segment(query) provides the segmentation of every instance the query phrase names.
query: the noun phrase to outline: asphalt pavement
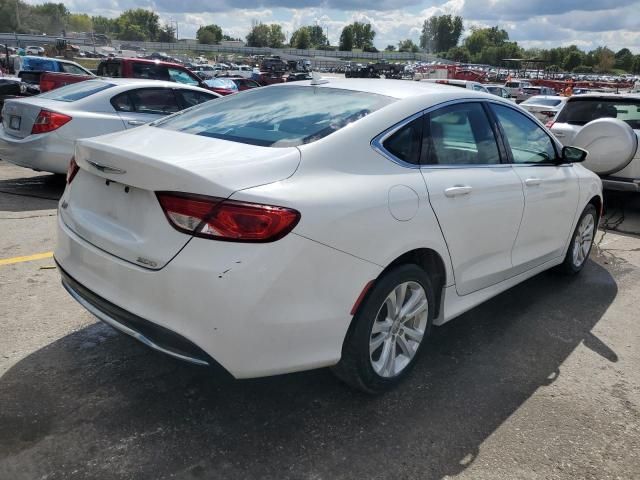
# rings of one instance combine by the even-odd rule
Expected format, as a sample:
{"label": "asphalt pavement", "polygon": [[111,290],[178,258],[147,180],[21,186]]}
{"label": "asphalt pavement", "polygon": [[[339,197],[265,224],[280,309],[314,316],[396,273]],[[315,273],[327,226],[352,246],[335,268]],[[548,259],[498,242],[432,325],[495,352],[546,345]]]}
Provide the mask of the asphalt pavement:
{"label": "asphalt pavement", "polygon": [[545,272],[437,329],[412,375],[397,389],[377,398],[357,393],[340,384],[327,369],[255,380],[227,381],[200,367],[187,365],[154,352],[94,320],[63,291],[51,254],[55,243],[56,202],[64,187],[64,180],[0,163],[0,480],[43,479],[437,479],[640,479],[640,196],[608,195],[603,231],[584,271],[574,279]]}

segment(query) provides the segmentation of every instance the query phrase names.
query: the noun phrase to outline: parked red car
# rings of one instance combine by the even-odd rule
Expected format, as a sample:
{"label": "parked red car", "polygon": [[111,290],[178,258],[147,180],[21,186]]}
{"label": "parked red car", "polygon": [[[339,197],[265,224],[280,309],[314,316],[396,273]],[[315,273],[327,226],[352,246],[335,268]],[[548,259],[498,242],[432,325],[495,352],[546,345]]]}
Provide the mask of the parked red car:
{"label": "parked red car", "polygon": [[[99,63],[97,70],[98,76],[118,78],[138,78],[171,81],[184,84],[208,88],[199,77],[182,65],[175,63],[156,60],[135,58],[109,58]],[[40,89],[42,93],[68,84],[95,78],[87,75],[77,75],[65,73],[46,73],[40,77]]]}

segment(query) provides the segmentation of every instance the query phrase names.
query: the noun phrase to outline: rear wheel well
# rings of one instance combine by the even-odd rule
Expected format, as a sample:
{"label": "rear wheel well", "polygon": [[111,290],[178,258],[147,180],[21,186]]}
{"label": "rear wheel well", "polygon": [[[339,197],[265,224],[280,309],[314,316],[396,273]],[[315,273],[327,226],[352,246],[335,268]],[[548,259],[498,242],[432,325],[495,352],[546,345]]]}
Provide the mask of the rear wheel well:
{"label": "rear wheel well", "polygon": [[434,318],[438,317],[440,313],[440,306],[444,287],[446,283],[446,272],[444,263],[441,257],[436,251],[426,248],[420,248],[405,253],[389,264],[378,277],[381,277],[390,270],[400,265],[407,264],[415,264],[422,268],[429,276],[435,293],[435,299]]}

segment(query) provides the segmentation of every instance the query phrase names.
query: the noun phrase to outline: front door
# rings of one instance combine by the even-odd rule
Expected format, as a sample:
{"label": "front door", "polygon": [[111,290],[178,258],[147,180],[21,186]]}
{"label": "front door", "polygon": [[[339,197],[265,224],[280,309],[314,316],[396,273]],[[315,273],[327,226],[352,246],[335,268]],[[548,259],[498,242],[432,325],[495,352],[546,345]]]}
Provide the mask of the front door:
{"label": "front door", "polygon": [[561,256],[570,235],[579,200],[579,190],[578,179],[571,164],[558,165],[557,160],[559,154],[553,141],[547,132],[535,122],[522,113],[510,107],[491,103],[491,107],[496,116],[503,133],[503,137],[515,171],[521,180],[525,197],[524,215],[514,247],[512,257],[515,273],[520,273]]}
{"label": "front door", "polygon": [[511,252],[516,238],[524,207],[522,184],[511,165],[502,163],[494,128],[481,102],[464,102],[443,107],[426,115],[424,136],[430,140],[428,149],[423,147],[421,170],[428,188],[430,203],[436,215],[447,244],[452,262],[457,292],[464,295],[500,282],[512,275]]}

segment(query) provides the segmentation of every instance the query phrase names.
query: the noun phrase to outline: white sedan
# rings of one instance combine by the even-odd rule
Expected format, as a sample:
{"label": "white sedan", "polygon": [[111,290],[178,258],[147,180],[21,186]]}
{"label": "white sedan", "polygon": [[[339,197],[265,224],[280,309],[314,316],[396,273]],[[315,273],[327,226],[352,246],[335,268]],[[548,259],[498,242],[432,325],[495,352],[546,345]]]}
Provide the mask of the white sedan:
{"label": "white sedan", "polygon": [[97,136],[139,126],[178,111],[219,97],[220,95],[201,88],[156,80],[120,79],[105,78],[76,83],[33,97],[5,101],[0,129],[0,159],[31,169],[62,174],[66,172],[74,150],[74,142],[78,139]]}
{"label": "white sedan", "polygon": [[59,235],[55,254],[66,290],[99,319],[169,355],[201,365],[220,366],[239,379],[331,366],[343,381],[368,392],[381,392],[397,383],[413,366],[433,325],[442,324],[503,291],[553,266],[575,275],[585,266],[603,204],[599,177],[579,165],[587,152],[569,147],[563,148],[537,120],[508,100],[491,95],[425,82],[319,79],[246,91],[130,131],[79,141],[59,210]]}
{"label": "white sedan", "polygon": [[552,95],[536,95],[529,98],[520,104],[522,108],[528,111],[538,119],[545,124],[552,121],[567,101],[568,97]]}

